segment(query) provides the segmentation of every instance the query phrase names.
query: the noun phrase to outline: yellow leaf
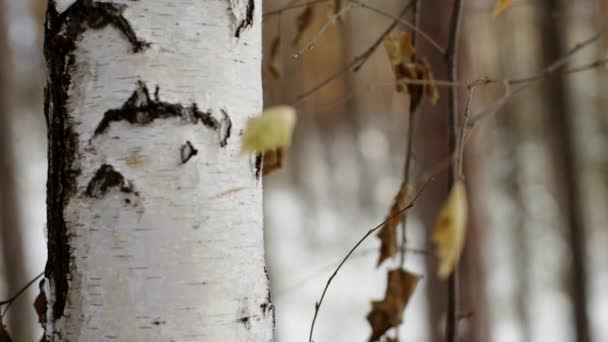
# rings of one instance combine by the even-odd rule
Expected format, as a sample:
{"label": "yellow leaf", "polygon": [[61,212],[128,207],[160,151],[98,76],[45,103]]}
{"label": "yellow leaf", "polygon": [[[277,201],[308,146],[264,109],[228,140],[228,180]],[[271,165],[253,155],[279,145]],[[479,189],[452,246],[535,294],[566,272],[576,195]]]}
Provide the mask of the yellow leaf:
{"label": "yellow leaf", "polygon": [[296,112],[294,108],[290,106],[283,105],[268,108],[263,111],[261,115],[254,117],[248,119],[241,141],[241,151],[245,153],[257,151],[262,152],[279,148],[287,148],[290,144],[293,131],[296,121]]}
{"label": "yellow leaf", "polygon": [[492,10],[492,15],[494,18],[501,14],[502,12],[510,6],[512,5],[512,0],[497,0],[494,7],[493,12]]}
{"label": "yellow leaf", "polygon": [[459,259],[464,245],[466,235],[467,215],[467,204],[465,184],[461,181],[457,181],[453,186],[444,205],[439,214],[432,232],[432,240],[435,245],[436,254],[439,260],[438,277],[445,279],[451,274]]}
{"label": "yellow leaf", "polygon": [[419,275],[403,269],[395,269],[388,272],[387,286],[384,299],[380,301],[376,301],[372,302],[372,309],[366,317],[372,328],[372,333],[369,339],[370,342],[376,341],[382,337],[390,328],[398,326],[401,323],[403,312],[409,301],[419,281],[422,277]]}

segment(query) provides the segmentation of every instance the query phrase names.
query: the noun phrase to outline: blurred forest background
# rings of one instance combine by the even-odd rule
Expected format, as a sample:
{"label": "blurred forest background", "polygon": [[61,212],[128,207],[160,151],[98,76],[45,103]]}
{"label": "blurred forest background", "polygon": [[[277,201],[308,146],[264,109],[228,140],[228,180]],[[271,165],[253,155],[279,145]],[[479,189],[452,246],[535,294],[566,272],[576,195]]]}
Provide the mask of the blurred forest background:
{"label": "blurred forest background", "polygon": [[[409,1],[403,0],[334,1],[324,0],[264,0],[264,52],[263,77],[265,106],[291,104],[298,110],[298,122],[293,142],[280,169],[264,178],[267,258],[276,313],[276,342],[306,340],[316,303],[330,274],[360,237],[386,217],[392,201],[403,180],[409,127],[413,127],[410,176],[417,180],[448,159],[447,90],[438,81],[439,101],[434,105],[424,100],[411,121],[407,94],[395,90],[395,76],[382,44],[356,73],[347,68],[377,40]],[[608,50],[608,35],[596,39],[568,59],[568,67],[599,61],[593,67],[580,72],[547,76],[512,95],[500,110],[479,120],[470,131],[465,151],[465,168],[470,214],[466,247],[460,263],[458,320],[460,341],[477,342],[586,341],[608,341],[608,80],[605,62]],[[7,298],[42,271],[46,260],[45,231],[46,131],[42,108],[45,69],[42,51],[45,0],[3,0],[0,65],[5,72],[0,115],[0,238],[1,298]],[[457,80],[514,79],[535,75],[574,47],[608,26],[608,0],[516,0],[496,18],[492,15],[494,0],[463,0]],[[399,342],[443,341],[447,285],[435,277],[435,260],[430,254],[429,233],[447,190],[447,172],[438,172],[408,215],[406,268],[424,276],[405,312]],[[364,341],[371,331],[366,319],[371,301],[383,298],[387,269],[399,264],[393,259],[376,269],[379,240],[370,236],[345,264],[329,289],[316,324],[315,341]],[[452,0],[421,0],[417,26],[441,46],[447,46]],[[37,291],[34,285],[11,306],[7,323],[17,341],[34,341],[40,334],[32,304]],[[470,112],[479,113],[504,99],[505,84],[497,82],[476,87]],[[429,60],[435,80],[450,79],[442,56],[424,39],[416,38],[416,53]],[[457,87],[460,112],[467,99],[466,87]],[[332,82],[305,95],[330,77]],[[314,49],[305,48],[314,39]],[[338,10],[341,18],[332,18]]]}

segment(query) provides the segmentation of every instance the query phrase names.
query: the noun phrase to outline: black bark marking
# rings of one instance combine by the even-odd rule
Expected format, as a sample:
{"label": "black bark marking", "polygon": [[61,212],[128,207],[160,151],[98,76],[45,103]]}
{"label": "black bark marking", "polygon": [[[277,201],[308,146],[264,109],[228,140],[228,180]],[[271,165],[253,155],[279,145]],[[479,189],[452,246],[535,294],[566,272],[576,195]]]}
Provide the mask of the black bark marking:
{"label": "black bark marking", "polygon": [[272,315],[273,325],[273,329],[276,325],[276,318],[275,313],[274,306],[271,299],[270,280],[269,275],[266,267],[264,265],[264,271],[267,281],[267,295],[264,303],[261,304],[260,307],[262,311],[263,315],[265,315],[269,313]]}
{"label": "black bark marking", "polygon": [[93,177],[88,184],[85,193],[86,197],[100,198],[104,196],[111,188],[119,188],[120,191],[124,193],[134,193],[133,185],[125,179],[123,175],[117,171],[110,165],[104,164],[98,169]]}
{"label": "black bark marking", "polygon": [[232,127],[232,123],[226,110],[225,109],[221,109],[222,115],[223,117],[221,122],[220,123],[219,136],[220,134],[220,145],[221,147],[225,147],[227,145],[227,141],[231,134]]}
{"label": "black bark marking", "polygon": [[[246,14],[245,18],[240,21],[237,27],[235,33],[235,37],[240,39],[240,35],[242,31],[252,26],[253,24],[253,18],[255,5],[255,1],[253,0],[246,0],[248,1],[246,9]],[[232,9],[235,10],[237,9]]]}
{"label": "black bark marking", "polygon": [[135,90],[123,105],[119,108],[106,111],[103,118],[98,125],[94,133],[93,138],[105,132],[110,126],[112,122],[125,121],[135,125],[145,125],[150,123],[157,119],[165,119],[177,117],[189,123],[196,124],[200,121],[205,126],[218,133],[220,139],[219,143],[221,147],[227,146],[227,141],[230,135],[232,123],[226,111],[222,109],[223,119],[219,120],[212,116],[212,110],[204,112],[200,111],[196,103],[186,107],[179,103],[170,103],[159,100],[159,87],[155,88],[154,98],[152,98],[146,85],[143,81],[138,81]]}
{"label": "black bark marking", "polygon": [[250,316],[244,316],[246,317],[239,318],[238,321],[244,325],[247,330],[251,329]]}
{"label": "black bark marking", "polygon": [[181,163],[184,164],[189,161],[192,157],[198,154],[198,150],[194,148],[190,141],[185,141],[187,142],[183,145],[182,145],[180,149],[180,153]]}
{"label": "black bark marking", "polygon": [[69,118],[66,106],[69,97],[68,92],[71,83],[70,70],[75,61],[73,53],[82,34],[89,29],[100,29],[109,25],[119,30],[131,45],[134,52],[139,52],[146,48],[149,44],[138,39],[127,20],[122,15],[122,11],[127,7],[109,2],[95,2],[91,0],[78,0],[62,13],[57,12],[55,0],[49,0],[45,28],[44,50],[48,72],[48,80],[44,95],[44,111],[48,129],[48,162],[47,197],[48,256],[45,272],[46,278],[50,279],[54,292],[52,315],[55,320],[63,316],[69,286],[68,279],[70,275],[69,267],[71,258],[69,240],[63,213],[69,199],[76,194],[76,177],[81,173],[74,161],[78,152],[78,137]]}
{"label": "black bark marking", "polygon": [[143,40],[138,39],[133,29],[130,24],[122,14],[127,6],[110,2],[100,2],[92,0],[78,0],[62,13],[58,14],[55,9],[55,0],[49,1],[49,12],[53,11],[57,19],[56,31],[54,37],[54,44],[61,49],[68,49],[64,53],[74,51],[76,43],[83,33],[89,29],[96,30],[111,26],[118,30],[131,45],[134,52],[140,52],[151,45]]}
{"label": "black bark marking", "polygon": [[259,180],[261,175],[262,175],[263,165],[263,153],[257,153],[255,157],[255,176],[256,180]]}

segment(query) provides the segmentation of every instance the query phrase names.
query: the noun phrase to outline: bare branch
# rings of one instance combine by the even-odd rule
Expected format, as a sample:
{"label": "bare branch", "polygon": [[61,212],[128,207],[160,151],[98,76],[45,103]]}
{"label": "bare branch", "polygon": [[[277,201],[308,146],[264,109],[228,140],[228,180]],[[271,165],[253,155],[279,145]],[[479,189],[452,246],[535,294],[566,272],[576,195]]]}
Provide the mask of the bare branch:
{"label": "bare branch", "polygon": [[337,13],[330,17],[312,39],[300,49],[292,55],[292,58],[297,58],[303,53],[308,50],[312,50],[316,44],[321,35],[328,29],[331,24],[336,22],[338,18],[344,15],[354,7],[350,4],[343,8]]}
{"label": "bare branch", "polygon": [[312,341],[315,323],[321,306],[326,293],[331,283],[339,271],[345,263],[358,247],[363,243],[365,239],[371,235],[379,229],[390,220],[400,215],[414,206],[414,204],[422,193],[428,184],[431,182],[432,178],[429,178],[426,183],[422,186],[418,192],[412,200],[408,205],[401,209],[393,215],[387,218],[379,224],[373,228],[368,230],[368,232],[354,245],[343,259],[329,278],[324,288],[319,301],[315,303],[315,309],[313,319],[311,324],[309,338],[309,342],[313,342]]}
{"label": "bare branch", "polygon": [[32,285],[40,278],[44,275],[44,272],[42,272],[39,274],[24,286],[12,296],[9,298],[5,300],[0,301],[0,306],[6,305],[5,309],[4,309],[0,315],[0,317],[4,317],[15,300],[19,297]]}
{"label": "bare branch", "polygon": [[382,15],[392,19],[396,21],[400,24],[417,33],[421,37],[425,39],[429,44],[441,54],[445,54],[446,52],[440,45],[427,34],[423,31],[415,24],[413,24],[399,17],[393,15],[383,10],[358,0],[348,0],[352,3],[356,4],[361,7],[365,8]]}
{"label": "bare branch", "polygon": [[[462,0],[454,0],[451,17],[448,44],[445,55],[445,61],[448,71],[448,81],[453,82],[457,79],[457,61],[462,9]],[[458,267],[456,266],[448,279],[448,284],[446,322],[446,342],[455,342],[458,334],[457,329],[457,307],[458,295],[457,291],[458,275]],[[457,138],[457,117],[458,113],[456,92],[458,88],[450,87],[448,94],[448,149],[452,155],[456,150]],[[455,180],[455,165],[452,164],[448,172],[448,190],[449,192]]]}
{"label": "bare branch", "polygon": [[[294,104],[294,106],[304,101],[304,100],[347,72],[352,69],[355,72],[359,70],[366,62],[376,49],[382,44],[384,37],[390,33],[397,25],[399,21],[394,20],[382,33],[366,51],[356,57],[343,68],[339,70],[321,82],[317,85],[298,96]],[[412,8],[415,3],[415,0],[410,0],[400,12],[399,17],[403,16]]]}

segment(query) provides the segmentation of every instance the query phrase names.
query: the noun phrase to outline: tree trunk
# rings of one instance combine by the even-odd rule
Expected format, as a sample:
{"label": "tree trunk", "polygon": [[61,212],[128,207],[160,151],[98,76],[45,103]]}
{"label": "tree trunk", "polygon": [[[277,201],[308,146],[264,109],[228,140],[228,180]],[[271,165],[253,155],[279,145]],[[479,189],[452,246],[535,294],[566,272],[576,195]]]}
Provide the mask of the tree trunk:
{"label": "tree trunk", "polygon": [[[546,109],[545,118],[547,125],[557,185],[560,208],[568,233],[567,242],[570,252],[571,263],[569,272],[570,276],[571,294],[576,335],[576,342],[590,342],[591,338],[588,315],[587,302],[587,267],[585,245],[585,225],[579,188],[579,174],[575,148],[573,113],[570,106],[564,78],[557,78],[544,83]],[[550,64],[565,53],[563,45],[564,35],[562,29],[563,25],[554,16],[559,10],[560,2],[553,0],[543,0],[542,9],[541,31],[543,39],[543,58],[546,65]]]}
{"label": "tree trunk", "polygon": [[41,293],[46,297],[45,334],[51,341],[92,341],[112,339],[122,341],[272,341],[273,309],[270,302],[263,250],[262,190],[253,157],[240,154],[240,134],[248,117],[261,111],[261,0],[199,1],[195,0],[97,1],[50,1],[48,6],[44,48],[48,69],[48,82],[45,97],[45,113],[49,130],[48,219],[48,261]]}
{"label": "tree trunk", "polygon": [[[423,102],[416,117],[414,144],[414,165],[417,170],[413,174],[419,174],[434,169],[449,157],[447,146],[448,132],[447,128],[448,88],[440,87],[440,99],[434,107]],[[445,311],[447,306],[447,284],[437,277],[437,264],[435,258],[424,258],[428,275],[425,279],[427,283],[426,292],[428,304],[428,311],[429,341],[434,342],[444,341]],[[442,46],[446,46],[452,2],[443,0],[422,0],[421,5],[420,28],[431,36]],[[447,178],[447,171],[435,176],[433,182],[425,189],[424,194],[417,202],[415,209],[426,229],[428,246],[432,246],[430,239],[432,229],[439,211],[448,191]],[[448,73],[443,56],[439,54],[421,39],[417,45],[417,54],[422,57],[428,58],[435,79],[444,80],[448,78]]]}

